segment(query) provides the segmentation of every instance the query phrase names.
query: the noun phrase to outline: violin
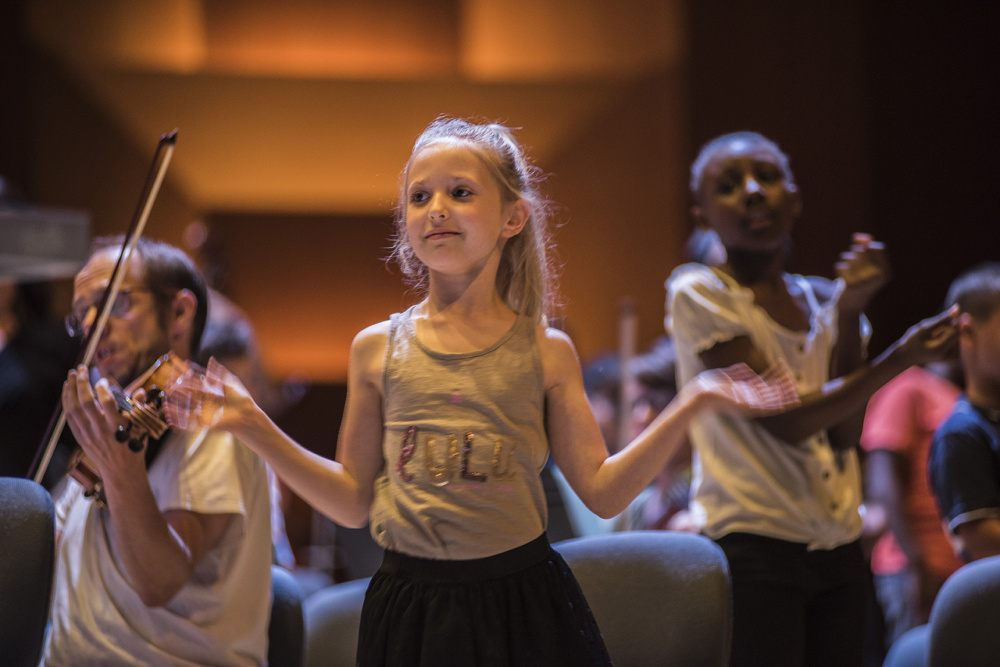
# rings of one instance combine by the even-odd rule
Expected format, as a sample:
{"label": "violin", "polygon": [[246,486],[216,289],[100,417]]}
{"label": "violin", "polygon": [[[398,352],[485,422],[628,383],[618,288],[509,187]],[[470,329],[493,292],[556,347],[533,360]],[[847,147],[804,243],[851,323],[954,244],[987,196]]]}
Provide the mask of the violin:
{"label": "violin", "polygon": [[[150,448],[150,443],[163,437],[170,425],[164,411],[166,394],[170,386],[183,376],[190,373],[196,366],[168,352],[161,357],[143,374],[123,389],[115,383],[110,385],[111,392],[115,399],[118,412],[125,419],[125,423],[120,425],[115,435],[116,440],[127,445],[131,451],[138,453],[146,451],[147,467],[157,452]],[[69,475],[83,486],[85,496],[93,498],[102,508],[107,506],[101,477],[93,463],[84,453],[82,449],[77,449],[72,456],[69,467]],[[146,394],[141,402],[133,398],[141,388]]]}
{"label": "violin", "polygon": [[[90,366],[98,344],[110,315],[111,307],[120,290],[132,253],[143,231],[154,201],[164,178],[175,147],[177,134],[176,130],[161,137],[146,177],[141,197],[135,211],[107,288],[99,304],[95,321],[81,349],[81,353],[76,365]],[[32,463],[30,475],[35,482],[41,483],[66,422],[66,417],[60,402],[56,408],[42,443]],[[145,430],[150,426],[157,428],[158,419],[153,419],[154,409],[147,410],[145,405],[138,410],[128,409],[126,414],[133,415],[126,433],[131,433],[134,424],[145,424]],[[88,478],[91,474],[99,483],[99,477],[90,466],[90,473],[84,474],[81,470],[80,475]],[[133,440],[131,436],[125,435],[125,441]],[[143,443],[143,436],[138,436],[138,442]],[[100,488],[95,481],[91,486]],[[82,454],[74,457],[82,460]]]}

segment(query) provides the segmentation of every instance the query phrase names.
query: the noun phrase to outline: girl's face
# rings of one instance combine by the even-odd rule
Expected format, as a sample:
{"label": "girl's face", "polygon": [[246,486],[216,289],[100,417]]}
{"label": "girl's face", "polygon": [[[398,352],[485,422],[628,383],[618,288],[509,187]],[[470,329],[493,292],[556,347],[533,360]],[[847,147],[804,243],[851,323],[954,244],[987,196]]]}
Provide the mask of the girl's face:
{"label": "girl's face", "polygon": [[506,203],[502,200],[499,185],[479,156],[468,146],[457,143],[438,143],[421,149],[411,159],[406,186],[406,226],[409,241],[416,255],[433,272],[458,275],[479,271],[490,262],[497,266],[506,240],[519,233],[527,220],[528,204],[522,200]]}
{"label": "girl's face", "polygon": [[725,248],[756,252],[765,252],[779,249],[783,247],[801,210],[801,201],[796,187],[786,176],[775,148],[765,143],[735,140],[715,152],[705,165],[699,191],[701,202],[692,209],[695,219],[715,230]]}

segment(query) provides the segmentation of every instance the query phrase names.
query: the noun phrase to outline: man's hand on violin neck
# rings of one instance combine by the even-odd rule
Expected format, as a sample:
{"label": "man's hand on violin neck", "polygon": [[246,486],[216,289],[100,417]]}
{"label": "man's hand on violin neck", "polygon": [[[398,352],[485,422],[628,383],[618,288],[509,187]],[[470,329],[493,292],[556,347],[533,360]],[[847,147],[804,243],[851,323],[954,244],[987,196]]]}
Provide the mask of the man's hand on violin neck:
{"label": "man's hand on violin neck", "polygon": [[145,470],[144,458],[116,439],[115,434],[126,421],[119,413],[117,402],[106,379],[101,379],[92,388],[86,368],[81,367],[70,372],[63,390],[63,405],[70,428],[87,457],[94,463],[107,483]]}

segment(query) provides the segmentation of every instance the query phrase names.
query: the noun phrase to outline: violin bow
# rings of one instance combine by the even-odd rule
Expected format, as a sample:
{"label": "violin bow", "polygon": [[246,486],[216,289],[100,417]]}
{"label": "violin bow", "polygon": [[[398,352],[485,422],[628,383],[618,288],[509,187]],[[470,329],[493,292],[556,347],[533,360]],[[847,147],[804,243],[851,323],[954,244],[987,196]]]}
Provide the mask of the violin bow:
{"label": "violin bow", "polygon": [[[110,314],[111,307],[120,290],[133,251],[144,230],[149,215],[164,178],[176,144],[177,129],[161,137],[146,176],[142,192],[124,240],[122,249],[112,273],[109,283],[99,303],[96,320],[88,335],[76,364],[89,367]],[[66,423],[66,417],[60,400],[50,422],[42,443],[34,458],[29,474],[35,482],[41,483]]]}

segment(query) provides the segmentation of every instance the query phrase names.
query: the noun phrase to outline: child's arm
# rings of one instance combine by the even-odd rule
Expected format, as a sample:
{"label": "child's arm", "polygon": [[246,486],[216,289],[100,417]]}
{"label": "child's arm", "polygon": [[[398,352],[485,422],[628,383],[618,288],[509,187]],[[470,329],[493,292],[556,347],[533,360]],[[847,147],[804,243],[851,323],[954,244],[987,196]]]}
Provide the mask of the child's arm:
{"label": "child's arm", "polygon": [[867,234],[855,233],[852,238],[852,244],[848,251],[842,253],[835,267],[836,276],[844,285],[837,302],[838,316],[838,333],[836,349],[831,360],[831,377],[841,377],[859,368],[864,361],[863,346],[860,328],[860,322],[873,297],[889,281],[890,271],[884,246]]}
{"label": "child's arm", "polygon": [[[201,423],[228,431],[267,461],[281,480],[310,505],[339,524],[350,527],[362,527],[368,522],[374,481],[383,464],[382,449],[382,368],[388,322],[367,328],[357,335],[352,345],[349,368],[347,400],[335,460],[329,460],[307,449],[282,432],[255,403],[237,378],[212,360],[208,370],[211,377],[221,377],[224,394],[221,399],[195,387],[185,387],[201,404]],[[170,422],[170,406],[175,400],[172,392],[167,393],[167,415]]]}
{"label": "child's arm", "polygon": [[[899,339],[873,361],[846,375],[829,381],[818,391],[802,396],[801,405],[776,415],[760,418],[756,421],[776,437],[789,443],[796,443],[823,429],[830,429],[866,406],[869,399],[881,386],[908,367],[947,357],[954,347],[957,332],[953,322],[956,310],[952,309],[914,325]],[[723,368],[739,362],[745,363],[759,373],[766,367],[763,354],[744,336],[720,343],[702,353],[701,358],[708,368]],[[857,444],[857,440],[830,440],[834,448],[848,448]]]}
{"label": "child's arm", "polygon": [[865,457],[864,479],[866,494],[866,504],[876,504],[884,508],[888,527],[906,558],[909,566],[919,570],[926,566],[920,544],[914,534],[905,507],[905,489],[910,484],[911,463],[901,452],[889,448],[877,447],[867,450]]}
{"label": "child's arm", "polygon": [[540,339],[546,390],[546,423],[550,446],[555,461],[574,490],[592,511],[606,519],[617,515],[648,485],[684,442],[690,420],[703,409],[729,410],[747,414],[764,414],[783,409],[797,401],[791,378],[784,375],[781,381],[768,384],[746,367],[703,373],[693,379],[638,437],[616,454],[610,457],[584,392],[581,367],[573,345],[565,334],[549,329]]}
{"label": "child's arm", "polygon": [[[852,237],[852,242],[848,251],[841,253],[840,259],[835,266],[837,277],[844,285],[837,301],[838,319],[838,331],[837,342],[830,361],[830,378],[843,377],[861,368],[866,360],[865,348],[861,333],[861,321],[873,297],[888,282],[890,275],[888,259],[883,245],[867,234],[856,233]],[[829,437],[835,448],[845,449],[855,445],[860,440],[863,427],[865,409],[863,405],[828,430]]]}

